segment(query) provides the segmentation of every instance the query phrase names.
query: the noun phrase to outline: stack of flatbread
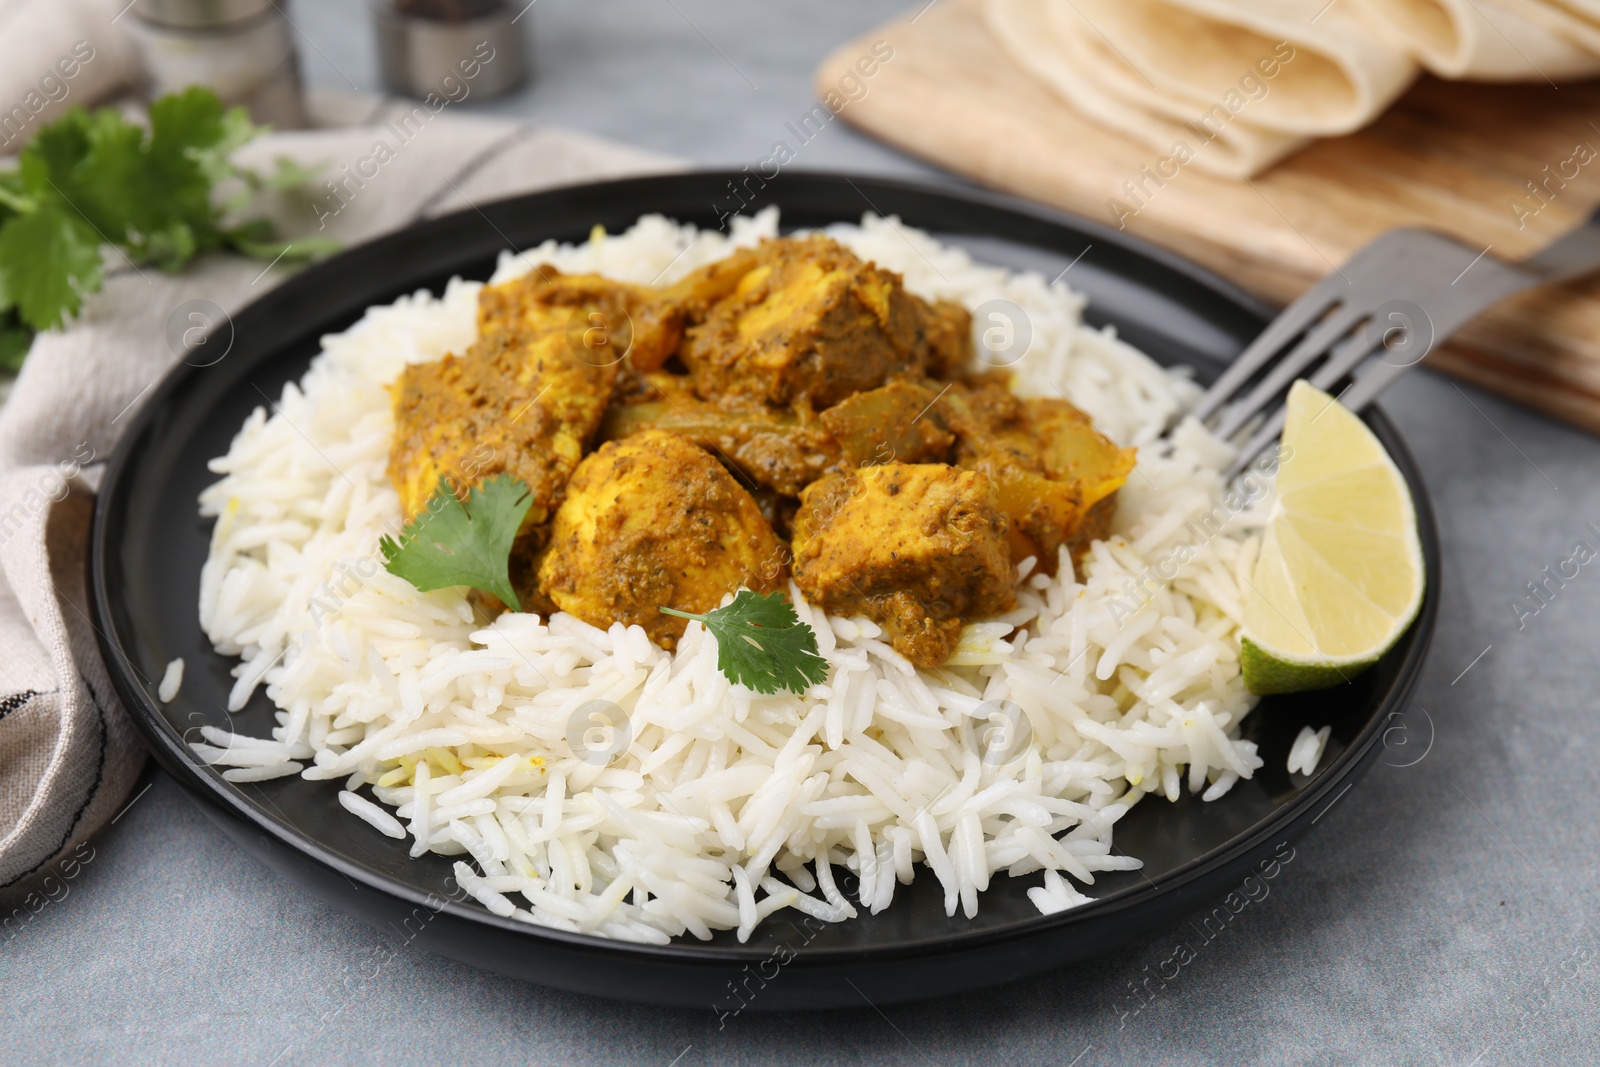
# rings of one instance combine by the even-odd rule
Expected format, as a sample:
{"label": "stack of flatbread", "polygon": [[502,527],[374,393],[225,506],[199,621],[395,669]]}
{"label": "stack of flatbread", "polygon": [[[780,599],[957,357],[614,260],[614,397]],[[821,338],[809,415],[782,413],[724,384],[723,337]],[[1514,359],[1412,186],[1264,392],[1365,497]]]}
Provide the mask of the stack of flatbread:
{"label": "stack of flatbread", "polygon": [[987,0],[988,23],[1015,61],[1088,117],[1215,173],[1238,178],[1253,175],[1315,138],[1350,133],[1375,119],[1425,69],[1446,79],[1498,82],[1557,82],[1600,74],[1600,0]]}

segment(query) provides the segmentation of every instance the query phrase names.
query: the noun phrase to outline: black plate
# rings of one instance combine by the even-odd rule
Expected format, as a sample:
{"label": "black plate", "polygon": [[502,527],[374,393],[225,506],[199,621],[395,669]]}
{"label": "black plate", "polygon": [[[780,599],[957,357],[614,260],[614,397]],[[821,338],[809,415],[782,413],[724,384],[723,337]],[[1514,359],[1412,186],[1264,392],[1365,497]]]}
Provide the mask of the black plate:
{"label": "black plate", "polygon": [[[945,917],[938,881],[924,872],[885,913],[815,930],[774,916],[743,946],[729,934],[647,948],[499,920],[472,900],[450,900],[449,862],[434,856],[410,861],[404,844],[382,837],[343,811],[334,799],[340,784],[291,778],[237,787],[196,761],[182,738],[203,723],[264,735],[273,721],[264,695],[232,719],[224,710],[234,661],[214,653],[197,624],[198,581],[212,526],[197,515],[196,496],[213,479],[205,462],[223,453],[248,413],[304,373],[322,335],[349,327],[367,307],[425,287],[438,291],[452,275],[486,279],[501,248],[583,240],[596,222],[615,233],[650,211],[713,229],[742,173],[693,173],[558,189],[485,206],[412,227],[307,269],[234,316],[233,350],[212,367],[177,366],[142,409],[113,457],[97,502],[90,559],[94,606],[104,654],[120,695],[158,760],[230,836],[279,872],[394,937],[400,929],[426,948],[482,967],[577,991],[651,1002],[718,1008],[787,1009],[915,999],[997,983],[1099,953],[1219,900],[1309,828],[1375,758],[1381,734],[1415,682],[1434,623],[1439,575],[1436,527],[1415,465],[1390,423],[1376,411],[1367,420],[1403,471],[1416,501],[1430,590],[1416,626],[1380,664],[1350,685],[1325,693],[1264,701],[1244,724],[1266,765],[1219,802],[1146,800],[1117,825],[1117,847],[1146,862],[1143,872],[1104,874],[1092,889],[1097,902],[1051,917],[1039,916],[1024,894],[1040,877],[996,878],[975,920]],[[1262,328],[1268,309],[1194,265],[1104,227],[1007,201],[864,177],[795,173],[769,183],[745,210],[777,202],[786,229],[857,220],[869,208],[968,247],[981,260],[1056,276],[1071,264],[1070,282],[1092,298],[1088,314],[1162,362],[1190,364],[1208,378]],[[1284,771],[1288,746],[1305,724],[1334,727],[1322,768],[1310,780]],[[186,679],[177,700],[161,706],[153,688],[169,659],[185,658]]]}

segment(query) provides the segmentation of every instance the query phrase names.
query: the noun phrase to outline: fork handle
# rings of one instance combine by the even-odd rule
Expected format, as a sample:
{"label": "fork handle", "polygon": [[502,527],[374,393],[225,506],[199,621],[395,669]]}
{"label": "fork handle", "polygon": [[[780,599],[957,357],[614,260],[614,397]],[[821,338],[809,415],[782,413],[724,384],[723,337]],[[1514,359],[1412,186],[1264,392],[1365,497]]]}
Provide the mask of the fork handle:
{"label": "fork handle", "polygon": [[1534,255],[1523,261],[1522,265],[1537,272],[1548,282],[1566,281],[1589,273],[1600,268],[1600,207],[1582,225],[1566,233]]}

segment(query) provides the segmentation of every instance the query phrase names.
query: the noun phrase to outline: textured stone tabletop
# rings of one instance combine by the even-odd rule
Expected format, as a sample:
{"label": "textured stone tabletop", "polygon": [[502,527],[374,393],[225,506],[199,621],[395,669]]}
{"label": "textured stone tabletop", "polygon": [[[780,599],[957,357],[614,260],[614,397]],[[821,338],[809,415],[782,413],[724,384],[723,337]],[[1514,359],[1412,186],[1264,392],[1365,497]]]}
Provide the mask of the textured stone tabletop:
{"label": "textured stone tabletop", "polygon": [[[0,944],[0,1062],[631,1064],[766,1063],[995,1063],[1114,1064],[1595,1062],[1600,1056],[1599,948],[1586,921],[1600,896],[1600,728],[1596,708],[1600,580],[1587,566],[1521,627],[1510,602],[1582,540],[1600,547],[1600,441],[1424,371],[1402,381],[1385,401],[1430,484],[1444,547],[1442,604],[1433,652],[1416,692],[1405,754],[1390,753],[1303,841],[1266,898],[1254,903],[1163,986],[1143,981],[1193,935],[1187,924],[1156,931],[1109,958],[945,1001],[804,1015],[742,1014],[720,1029],[712,1011],[646,1008],[541,989],[411,949],[367,977],[380,936],[279,879],[233,845],[161,773],[103,835],[67,898],[43,909],[17,938]],[[530,12],[535,79],[520,92],[479,108],[579,128],[704,164],[741,165],[765,158],[786,124],[811,108],[810,72],[826,50],[898,12],[900,0],[766,4],[680,0],[539,0]],[[298,0],[291,7],[310,84],[376,89],[375,64],[362,0]],[[799,152],[796,165],[944,178],[834,123]]]}

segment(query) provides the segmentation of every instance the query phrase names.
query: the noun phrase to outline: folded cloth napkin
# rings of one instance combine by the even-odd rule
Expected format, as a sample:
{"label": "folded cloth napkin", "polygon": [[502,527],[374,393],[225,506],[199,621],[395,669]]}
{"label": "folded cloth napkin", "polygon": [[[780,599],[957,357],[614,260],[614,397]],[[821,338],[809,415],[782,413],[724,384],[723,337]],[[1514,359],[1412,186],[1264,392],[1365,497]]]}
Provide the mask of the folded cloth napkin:
{"label": "folded cloth napkin", "polygon": [[133,82],[137,65],[134,42],[121,17],[128,0],[0,0],[0,156],[16,152],[36,130],[75,104],[100,101]]}
{"label": "folded cloth napkin", "polygon": [[[205,299],[228,311],[245,305],[293,272],[232,256],[212,256],[175,275],[109,263],[105,287],[67,330],[39,335],[0,415],[0,893],[13,892],[49,872],[56,860],[119,811],[145,755],[100,659],[85,597],[85,553],[92,500],[101,467],[140,401],[178,357],[167,341],[169,317],[185,300]],[[314,123],[343,120],[359,125],[267,135],[239,151],[240,163],[261,167],[284,155],[303,164],[325,164],[335,179],[380,154],[388,157],[373,175],[336,198],[331,192],[280,207],[280,226],[286,237],[318,231],[350,245],[417,220],[542,187],[677,168],[670,159],[566,131],[428,110],[414,102],[313,94],[307,105]]]}
{"label": "folded cloth napkin", "polygon": [[1250,177],[1315,137],[1347,134],[1371,122],[1403,92],[1423,67],[1443,77],[1487,81],[1544,81],[1600,74],[1600,35],[1600,0],[1246,0],[989,0],[984,9],[991,29],[1014,61],[1091,119],[1206,170],[1233,178]]}

